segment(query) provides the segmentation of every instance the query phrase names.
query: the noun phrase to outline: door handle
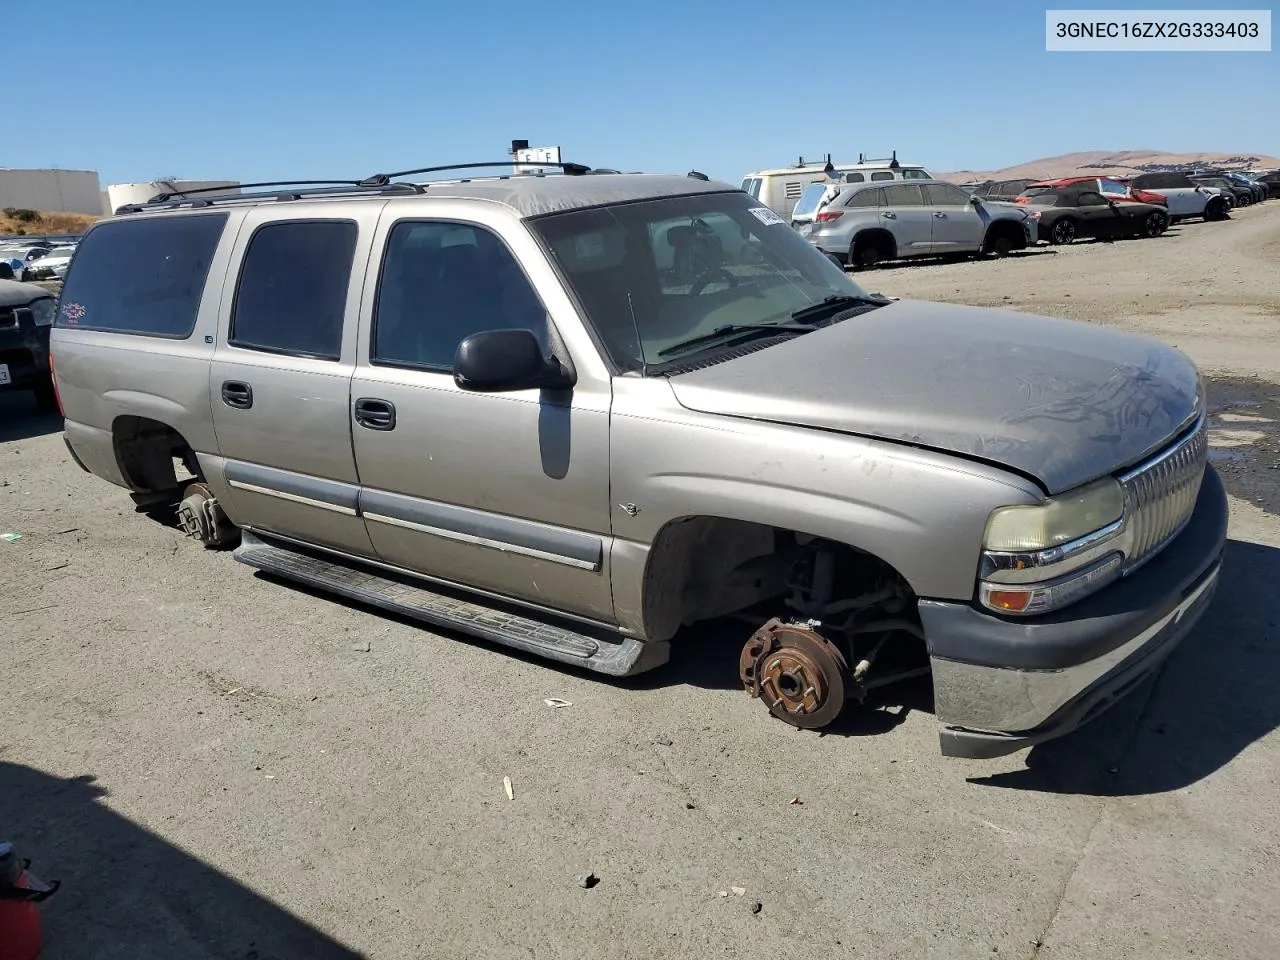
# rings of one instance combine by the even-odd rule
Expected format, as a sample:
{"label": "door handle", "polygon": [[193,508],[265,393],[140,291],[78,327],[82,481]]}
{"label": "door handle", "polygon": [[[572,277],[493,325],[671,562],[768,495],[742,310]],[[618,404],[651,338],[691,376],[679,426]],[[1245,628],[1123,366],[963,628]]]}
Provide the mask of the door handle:
{"label": "door handle", "polygon": [[385,431],[393,430],[396,424],[396,413],[394,405],[387,401],[375,398],[360,398],[355,401],[354,416],[357,423],[364,427],[372,430]]}
{"label": "door handle", "polygon": [[890,219],[896,219],[896,214],[892,212],[882,212],[881,215],[883,218]]}
{"label": "door handle", "polygon": [[236,381],[224,381],[221,387],[221,396],[225,405],[239,409],[250,409],[253,404],[253,391],[251,386],[247,383]]}
{"label": "door handle", "polygon": [[945,212],[935,212],[934,217],[938,219],[947,219]]}

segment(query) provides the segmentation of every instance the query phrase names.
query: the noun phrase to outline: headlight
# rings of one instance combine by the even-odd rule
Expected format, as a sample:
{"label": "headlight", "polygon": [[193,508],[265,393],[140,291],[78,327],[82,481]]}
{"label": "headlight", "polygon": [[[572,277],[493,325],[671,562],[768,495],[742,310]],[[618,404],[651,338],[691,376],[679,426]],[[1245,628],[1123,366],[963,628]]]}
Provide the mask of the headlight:
{"label": "headlight", "polygon": [[980,602],[989,609],[1008,614],[1033,615],[1061,608],[1096,590],[1122,573],[1124,556],[1116,542],[1123,530],[1124,494],[1118,482],[1109,477],[1037,504],[1002,507],[992,512],[986,525],[978,594]]}
{"label": "headlight", "polygon": [[1120,519],[1123,512],[1124,499],[1120,484],[1108,477],[1072,492],[1048,499],[1039,504],[1004,507],[994,511],[988,519],[983,545],[987,550],[1004,552],[1039,551],[1074,540]]}

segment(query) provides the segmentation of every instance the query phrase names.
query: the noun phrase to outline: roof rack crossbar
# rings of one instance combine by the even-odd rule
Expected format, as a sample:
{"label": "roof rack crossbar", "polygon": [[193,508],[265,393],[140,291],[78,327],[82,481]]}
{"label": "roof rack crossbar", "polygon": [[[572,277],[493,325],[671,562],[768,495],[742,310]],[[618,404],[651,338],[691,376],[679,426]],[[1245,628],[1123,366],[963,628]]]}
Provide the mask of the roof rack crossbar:
{"label": "roof rack crossbar", "polygon": [[588,173],[591,168],[585,165],[571,162],[541,162],[535,163],[524,161],[505,160],[501,161],[442,165],[388,173],[375,174],[358,182],[362,186],[384,186],[389,184],[393,178],[421,174],[492,167],[516,167],[521,166],[558,167],[567,175],[582,175]]}

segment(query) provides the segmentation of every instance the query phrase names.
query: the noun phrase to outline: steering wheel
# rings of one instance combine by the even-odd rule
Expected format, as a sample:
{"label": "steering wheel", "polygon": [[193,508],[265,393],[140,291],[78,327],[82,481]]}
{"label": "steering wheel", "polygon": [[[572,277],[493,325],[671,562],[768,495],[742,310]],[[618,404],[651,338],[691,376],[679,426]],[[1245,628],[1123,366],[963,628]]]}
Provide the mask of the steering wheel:
{"label": "steering wheel", "polygon": [[704,271],[692,285],[689,292],[690,297],[700,295],[707,285],[720,279],[726,282],[731,289],[737,287],[738,281],[736,277],[725,270],[717,267]]}

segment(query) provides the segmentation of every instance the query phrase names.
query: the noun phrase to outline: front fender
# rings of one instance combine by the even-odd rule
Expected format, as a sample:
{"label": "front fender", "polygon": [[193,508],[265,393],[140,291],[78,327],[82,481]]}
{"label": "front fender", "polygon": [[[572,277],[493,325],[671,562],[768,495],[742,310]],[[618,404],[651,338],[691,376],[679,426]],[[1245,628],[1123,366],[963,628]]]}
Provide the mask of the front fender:
{"label": "front fender", "polygon": [[611,429],[612,569],[615,610],[622,624],[643,634],[643,595],[648,551],[666,525],[694,515],[746,521],[834,540],[871,553],[899,571],[919,597],[969,599],[973,594],[983,530],[990,512],[1000,505],[1037,502],[1042,495],[1031,481],[989,465],[915,447],[818,430],[689,411],[676,404],[668,384],[654,379],[630,382],[616,391]]}

